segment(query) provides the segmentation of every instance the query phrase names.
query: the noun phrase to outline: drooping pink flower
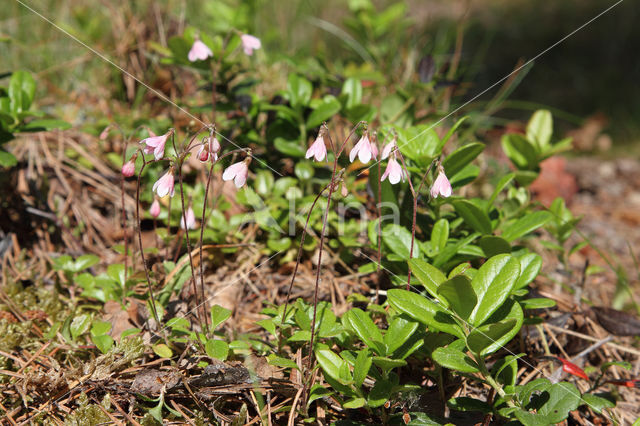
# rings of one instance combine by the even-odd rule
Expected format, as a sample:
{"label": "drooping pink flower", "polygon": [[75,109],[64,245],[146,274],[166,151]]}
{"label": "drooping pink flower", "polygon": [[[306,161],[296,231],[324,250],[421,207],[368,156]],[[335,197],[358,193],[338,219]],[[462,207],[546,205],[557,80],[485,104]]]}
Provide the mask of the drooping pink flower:
{"label": "drooping pink flower", "polygon": [[160,203],[159,203],[157,199],[154,199],[154,201],[151,206],[149,210],[150,215],[154,218],[156,218],[160,215],[161,209]]}
{"label": "drooping pink flower", "polygon": [[246,159],[243,161],[235,163],[228,167],[223,173],[222,177],[224,181],[228,181],[233,180],[236,187],[241,188],[246,182],[248,174],[248,162],[250,161],[250,157],[248,157],[249,161]]}
{"label": "drooping pink flower", "polygon": [[190,206],[186,211],[186,215],[183,214],[181,218],[180,225],[181,229],[194,229],[196,228],[196,224],[195,215],[193,210]]}
{"label": "drooping pink flower", "polygon": [[212,161],[215,161],[214,162],[218,160],[218,155],[221,149],[221,145],[217,138],[215,136],[211,136],[209,141],[210,143],[209,147],[211,155],[212,155]]}
{"label": "drooping pink flower", "polygon": [[395,155],[389,159],[387,166],[384,173],[381,177],[381,181],[383,181],[388,177],[390,184],[398,184],[401,180],[404,181],[406,177],[406,173],[396,159]]}
{"label": "drooping pink flower", "polygon": [[438,166],[438,175],[431,188],[430,193],[433,198],[437,198],[439,194],[440,195],[445,198],[451,196],[452,192],[452,188],[450,183],[445,174],[442,166]]}
{"label": "drooping pink flower", "polygon": [[[366,164],[370,161],[373,156],[375,159],[374,150],[371,144],[368,136],[366,132],[365,133],[351,151],[349,156],[350,162],[353,162],[357,156],[361,163]],[[376,151],[377,154],[377,148]]]}
{"label": "drooping pink flower", "polygon": [[149,154],[153,153],[156,160],[160,160],[164,155],[165,146],[166,142],[172,131],[172,130],[160,136],[151,136],[140,141],[141,145],[143,143],[145,144],[144,153]]}
{"label": "drooping pink flower", "polygon": [[130,177],[134,175],[135,173],[135,156],[123,165],[121,171],[122,175],[126,177]]}
{"label": "drooping pink flower", "polygon": [[261,43],[260,39],[254,36],[248,34],[244,34],[241,36],[241,40],[244,52],[246,55],[251,56],[253,53],[253,51],[261,48]]}
{"label": "drooping pink flower", "polygon": [[390,154],[394,151],[396,147],[396,142],[394,138],[392,141],[385,145],[382,151],[381,156],[381,160],[384,160],[388,158]]}
{"label": "drooping pink flower", "polygon": [[174,180],[173,167],[168,172],[156,181],[153,186],[152,190],[156,192],[158,196],[162,198],[168,194],[173,197],[175,192],[174,189]]}
{"label": "drooping pink flower", "polygon": [[316,161],[322,161],[326,158],[327,152],[325,142],[321,132],[317,137],[313,144],[309,147],[306,153],[305,158],[310,159],[308,158],[314,157]]}
{"label": "drooping pink flower", "polygon": [[198,60],[204,60],[209,57],[213,57],[213,53],[209,47],[204,43],[198,39],[193,44],[188,54],[188,60],[191,62],[195,62]]}
{"label": "drooping pink flower", "polygon": [[201,162],[206,162],[209,158],[209,148],[207,143],[202,143],[200,149],[197,154],[197,159]]}

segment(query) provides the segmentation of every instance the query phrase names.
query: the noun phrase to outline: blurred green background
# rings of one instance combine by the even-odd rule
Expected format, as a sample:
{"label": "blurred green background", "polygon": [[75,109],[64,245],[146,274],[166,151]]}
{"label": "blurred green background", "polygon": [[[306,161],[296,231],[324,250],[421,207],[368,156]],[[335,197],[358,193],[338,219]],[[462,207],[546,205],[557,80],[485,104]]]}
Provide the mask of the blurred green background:
{"label": "blurred green background", "polygon": [[[168,37],[182,32],[186,26],[207,29],[241,28],[262,38],[267,61],[293,64],[309,75],[321,63],[336,75],[359,75],[364,79],[392,73],[399,79],[410,78],[401,71],[409,64],[417,71],[421,59],[430,54],[436,68],[446,75],[453,62],[458,61],[458,68],[450,81],[443,80],[439,84],[453,84],[459,97],[459,103],[472,98],[512,71],[515,67],[535,56],[617,2],[598,0],[566,0],[559,2],[520,0],[461,1],[453,0],[410,0],[403,2],[356,0],[211,1],[201,2],[179,0],[123,2],[67,0],[5,0],[0,11],[0,73],[4,76],[12,70],[27,69],[36,75],[46,106],[75,124],[105,111],[104,102],[121,101],[130,107],[141,107],[142,95],[131,88],[119,72],[27,9],[21,1],[156,87],[163,82],[153,66],[158,60],[151,47],[153,42],[164,46]],[[588,117],[596,116],[604,131],[612,136],[614,147],[628,147],[640,138],[640,88],[638,84],[640,73],[640,27],[640,2],[624,0],[611,10],[539,58],[492,117],[497,124],[527,118],[535,108],[547,107],[555,113],[560,131],[580,127]],[[371,8],[383,12],[385,22],[367,20],[370,15],[362,12]],[[487,102],[499,91],[499,86],[478,99],[478,103]],[[383,23],[386,31],[376,33]]]}

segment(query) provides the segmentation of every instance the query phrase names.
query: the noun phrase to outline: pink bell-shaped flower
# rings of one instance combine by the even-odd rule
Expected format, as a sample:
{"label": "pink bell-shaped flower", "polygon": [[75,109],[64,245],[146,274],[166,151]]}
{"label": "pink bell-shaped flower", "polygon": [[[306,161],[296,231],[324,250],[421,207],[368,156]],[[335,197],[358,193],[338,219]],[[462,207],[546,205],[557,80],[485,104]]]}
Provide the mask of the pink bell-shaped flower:
{"label": "pink bell-shaped flower", "polygon": [[406,173],[396,159],[394,154],[389,160],[385,171],[381,177],[381,181],[383,181],[388,177],[390,184],[396,184],[406,179]]}
{"label": "pink bell-shaped flower", "polygon": [[315,160],[319,162],[324,160],[327,154],[325,142],[321,132],[314,142],[308,149],[305,156],[308,159],[314,157]]}
{"label": "pink bell-shaped flower", "polygon": [[168,138],[172,132],[172,129],[170,131],[160,136],[151,136],[140,141],[141,144],[145,144],[143,151],[145,154],[149,154],[153,153],[156,160],[160,160],[164,155],[165,145]]}
{"label": "pink bell-shaped flower", "polygon": [[154,218],[157,218],[160,214],[161,211],[161,207],[159,201],[156,199],[155,198],[149,210],[150,215]]}
{"label": "pink bell-shaped flower", "polygon": [[195,215],[193,210],[190,206],[185,213],[187,214],[183,214],[181,218],[180,224],[180,228],[183,229],[194,229],[196,228],[196,224]]}
{"label": "pink bell-shaped flower", "polygon": [[254,36],[247,34],[243,34],[241,37],[242,46],[245,54],[252,57],[253,51],[261,48],[261,43],[260,39]]}
{"label": "pink bell-shaped flower", "polygon": [[174,187],[174,176],[173,167],[169,171],[155,182],[152,189],[159,197],[163,197],[169,194],[172,198],[175,194]]}
{"label": "pink bell-shaped flower", "polygon": [[204,43],[200,40],[195,40],[188,54],[188,60],[191,62],[195,62],[198,60],[204,60],[209,57],[213,57],[213,54],[210,48]]}
{"label": "pink bell-shaped flower", "polygon": [[233,164],[226,169],[223,173],[222,177],[224,181],[228,181],[233,180],[236,187],[241,188],[246,182],[248,175],[248,165],[250,161],[250,157],[246,157],[248,158],[243,161],[239,162]]}
{"label": "pink bell-shaped flower", "polygon": [[121,171],[122,175],[126,177],[130,177],[134,175],[135,173],[135,162],[136,156],[134,155],[130,160],[123,165]]}
{"label": "pink bell-shaped flower", "polygon": [[[353,162],[357,156],[361,163],[366,164],[370,161],[372,157],[375,157],[374,153],[374,149],[371,144],[368,136],[366,132],[360,139],[351,151],[349,155],[350,162],[354,163]],[[378,149],[375,149],[376,154]]]}
{"label": "pink bell-shaped flower", "polygon": [[440,195],[445,198],[451,196],[452,192],[452,188],[450,183],[445,174],[443,168],[440,164],[438,167],[438,175],[431,188],[430,193],[433,198],[437,198],[439,194]]}

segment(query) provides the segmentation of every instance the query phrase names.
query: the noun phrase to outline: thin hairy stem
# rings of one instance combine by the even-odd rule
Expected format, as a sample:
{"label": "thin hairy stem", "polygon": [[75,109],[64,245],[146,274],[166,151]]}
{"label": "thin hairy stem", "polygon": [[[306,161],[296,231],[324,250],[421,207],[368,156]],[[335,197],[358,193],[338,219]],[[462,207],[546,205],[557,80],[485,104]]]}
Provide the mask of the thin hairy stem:
{"label": "thin hairy stem", "polygon": [[148,269],[144,253],[142,241],[141,227],[140,210],[140,194],[141,178],[147,163],[143,155],[142,154],[143,163],[137,179],[136,196],[136,214],[137,232],[140,251],[142,262],[144,268],[151,304],[152,313],[158,327],[160,325],[155,303],[155,298],[153,291]]}
{"label": "thin hairy stem", "polygon": [[[210,166],[205,189],[203,204],[201,223],[200,227],[199,254],[200,267],[201,285],[201,292],[202,300],[205,300],[204,270],[203,253],[203,237],[205,225],[207,203],[208,199],[208,194],[211,180],[215,163],[214,161],[211,161],[211,166]],[[209,331],[209,319],[207,315],[205,315],[205,323],[207,334]],[[214,155],[211,152],[210,155]],[[206,306],[205,309],[206,312]]]}
{"label": "thin hairy stem", "polygon": [[[124,249],[124,282],[126,283],[128,271],[128,260],[129,252],[128,248],[129,244],[129,239],[127,231],[125,203],[125,181],[126,177],[121,173],[121,195],[122,225]],[[122,159],[123,157],[123,165],[126,161],[126,144],[124,145]],[[124,305],[125,293],[126,293],[123,289],[122,299]]]}

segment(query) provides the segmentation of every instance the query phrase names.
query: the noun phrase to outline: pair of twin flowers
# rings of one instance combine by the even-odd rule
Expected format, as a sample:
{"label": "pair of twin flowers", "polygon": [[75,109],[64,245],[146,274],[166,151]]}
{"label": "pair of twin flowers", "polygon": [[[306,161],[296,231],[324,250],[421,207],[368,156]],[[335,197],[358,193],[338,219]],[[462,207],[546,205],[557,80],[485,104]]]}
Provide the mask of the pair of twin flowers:
{"label": "pair of twin flowers", "polygon": [[[380,161],[388,159],[387,166],[384,172],[380,178],[381,182],[388,178],[390,184],[396,184],[408,178],[408,171],[398,162],[397,158],[400,153],[396,142],[398,137],[394,136],[392,140],[382,148]],[[349,157],[350,162],[353,163],[357,157],[362,164],[366,164],[372,159],[377,160],[378,152],[377,144],[371,140],[368,131],[365,131],[362,136],[350,152]],[[445,174],[444,169],[441,164],[438,164],[438,175],[431,188],[430,192],[432,197],[437,198],[439,194],[443,197],[449,197],[453,191],[450,183]],[[327,155],[326,145],[324,139],[325,128],[323,127],[314,142],[308,149],[305,156],[307,159],[312,158],[319,162],[325,159]]]}
{"label": "pair of twin flowers", "polygon": [[[381,161],[388,159],[387,167],[381,177],[381,182],[388,178],[390,184],[396,184],[408,178],[408,171],[399,164],[397,157],[402,155],[399,151],[395,135],[391,142],[385,145],[381,153]],[[367,164],[372,158],[377,160],[378,150],[376,143],[371,141],[367,130],[362,136],[349,153],[349,160],[353,163],[357,157],[362,164]],[[241,188],[246,183],[251,157],[250,153],[244,160],[233,164],[224,170],[222,177],[223,181],[233,181],[237,188]],[[164,159],[165,146],[169,137],[173,134],[173,130],[169,130],[166,134],[159,136],[152,135],[139,142],[144,145],[143,152],[146,154],[153,154],[156,161]],[[196,156],[198,160],[204,163],[210,160],[214,164],[217,160],[222,147],[212,131],[209,136],[205,137]],[[155,182],[152,189],[161,198],[167,195],[173,198],[175,191],[175,184],[174,169],[173,164],[167,172]],[[449,197],[452,192],[452,188],[441,164],[438,164],[438,174],[431,188],[430,193],[432,197]],[[312,158],[319,162],[324,161],[327,156],[327,151],[324,136],[327,127],[322,127],[317,137],[308,149],[305,156],[307,159]],[[180,227],[190,229],[195,228],[195,215],[190,206],[181,222]],[[121,171],[124,177],[132,177],[135,173],[135,161],[137,157],[137,152],[123,166]],[[160,204],[156,198],[150,209],[150,213],[155,219],[160,213]]]}

